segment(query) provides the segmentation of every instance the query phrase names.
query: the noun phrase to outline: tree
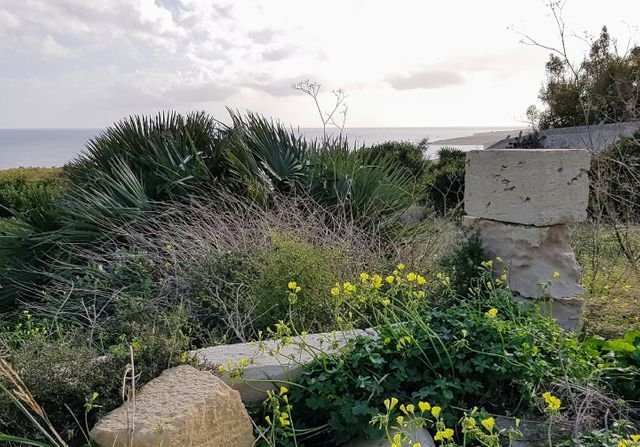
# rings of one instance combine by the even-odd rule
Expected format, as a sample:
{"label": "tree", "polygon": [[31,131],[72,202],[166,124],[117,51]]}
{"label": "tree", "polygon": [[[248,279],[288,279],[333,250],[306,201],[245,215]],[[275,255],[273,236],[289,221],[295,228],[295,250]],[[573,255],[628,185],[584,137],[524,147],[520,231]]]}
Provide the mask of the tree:
{"label": "tree", "polygon": [[546,80],[538,96],[547,108],[540,114],[539,125],[542,129],[638,120],[640,116],[640,46],[628,45],[626,50],[621,52],[617,41],[611,37],[606,26],[602,27],[600,34],[597,38],[580,38],[588,46],[588,52],[581,62],[573,61],[567,50],[568,38],[578,36],[567,31],[562,13],[566,1],[552,1],[548,5],[558,30],[559,44],[555,46],[542,43],[531,35],[519,33],[523,38],[520,42],[550,51],[549,59],[546,64]]}

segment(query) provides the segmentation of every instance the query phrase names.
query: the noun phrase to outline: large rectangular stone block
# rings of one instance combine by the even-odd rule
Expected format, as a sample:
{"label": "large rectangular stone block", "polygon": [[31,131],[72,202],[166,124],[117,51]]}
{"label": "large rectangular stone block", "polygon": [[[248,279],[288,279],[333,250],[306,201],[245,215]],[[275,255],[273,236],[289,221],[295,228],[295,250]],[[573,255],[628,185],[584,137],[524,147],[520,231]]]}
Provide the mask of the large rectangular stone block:
{"label": "large rectangular stone block", "polygon": [[466,158],[465,190],[464,205],[467,214],[477,217],[505,222],[539,226],[578,222],[585,220],[588,201],[588,172],[590,165],[590,155],[588,151],[579,149],[499,149],[501,150],[468,151]]}

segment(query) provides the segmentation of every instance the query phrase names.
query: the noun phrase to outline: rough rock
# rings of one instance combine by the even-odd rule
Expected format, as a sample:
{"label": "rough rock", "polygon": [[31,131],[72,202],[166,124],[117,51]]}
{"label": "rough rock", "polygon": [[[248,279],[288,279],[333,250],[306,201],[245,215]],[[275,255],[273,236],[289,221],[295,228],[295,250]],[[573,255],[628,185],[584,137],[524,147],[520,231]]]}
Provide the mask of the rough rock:
{"label": "rough rock", "polygon": [[[280,383],[290,381],[298,377],[302,370],[303,366],[311,361],[316,353],[323,352],[327,353],[335,352],[345,345],[347,341],[358,336],[375,336],[375,332],[370,329],[347,332],[327,333],[293,337],[289,343],[270,340],[257,343],[242,343],[212,347],[190,352],[191,356],[196,358],[200,365],[210,367],[219,374],[221,379],[231,387],[239,392],[243,401],[250,402],[264,399],[266,391],[276,389]],[[224,372],[218,373],[221,368]]]}
{"label": "rough rock", "polygon": [[[415,429],[410,432],[407,439],[402,445],[402,447],[411,447],[416,443],[420,443],[421,447],[435,447],[435,443],[432,437],[426,429]],[[377,439],[358,438],[342,446],[343,447],[389,447],[389,441],[385,438]],[[393,436],[394,432],[390,435]]]}
{"label": "rough rock", "polygon": [[512,223],[540,226],[579,222],[585,220],[588,201],[588,172],[590,165],[590,156],[588,151],[575,149],[506,149],[497,150],[469,151],[466,157],[465,190],[464,204],[466,213],[472,216]]}
{"label": "rough rock", "polygon": [[[464,225],[474,230],[478,230],[486,256],[493,259],[500,257],[504,263],[494,262],[495,273],[500,275],[506,266],[509,271],[509,287],[523,297],[536,298],[548,297],[553,298],[573,298],[586,292],[579,284],[581,271],[569,242],[568,226],[562,224],[544,227],[536,227],[506,223],[466,216],[463,221]],[[550,287],[544,293],[538,284],[552,282]],[[560,276],[554,279],[555,272]]]}
{"label": "rough rock", "polygon": [[[512,224],[466,216],[463,221],[464,225],[479,232],[485,254],[494,261],[494,274],[499,277],[505,268],[508,270],[509,286],[512,291],[524,298],[549,298],[553,300],[546,304],[547,313],[553,316],[564,329],[577,330],[582,312],[582,300],[578,297],[586,292],[579,284],[581,271],[569,243],[568,227],[564,224],[540,227]],[[549,282],[551,287],[544,289],[539,285]],[[556,271],[560,276],[554,278]],[[498,263],[497,257],[503,261]]]}
{"label": "rough rock", "polygon": [[165,371],[157,378],[146,384],[136,396],[135,405],[135,418],[132,402],[128,403],[113,411],[98,422],[91,432],[91,437],[102,447],[127,447],[129,427],[133,419],[133,447],[183,446],[188,447],[219,447],[228,446],[249,447],[254,444],[252,424],[238,392],[233,390],[218,378],[206,371],[201,371],[189,366],[180,366]]}

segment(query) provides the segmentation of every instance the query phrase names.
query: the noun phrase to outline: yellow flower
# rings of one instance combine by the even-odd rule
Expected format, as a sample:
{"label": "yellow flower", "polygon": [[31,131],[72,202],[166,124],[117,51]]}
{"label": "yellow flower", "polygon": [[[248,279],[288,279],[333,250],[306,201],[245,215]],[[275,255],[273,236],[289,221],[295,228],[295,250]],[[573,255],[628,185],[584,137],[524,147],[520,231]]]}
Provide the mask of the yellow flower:
{"label": "yellow flower", "polygon": [[282,386],[280,388],[280,395],[283,395],[287,393],[288,391],[288,389],[286,387]]}
{"label": "yellow flower", "polygon": [[411,272],[407,274],[406,277],[409,282],[413,282],[416,281],[417,277],[417,275],[415,273]]}
{"label": "yellow flower", "polygon": [[397,405],[398,401],[398,399],[394,397],[390,398],[392,399],[385,399],[384,404],[387,410],[391,410]]}
{"label": "yellow flower", "polygon": [[543,398],[547,404],[547,410],[554,412],[559,410],[561,406],[561,403],[560,399],[553,395],[549,392],[545,392],[542,397],[544,397]]}
{"label": "yellow flower", "polygon": [[270,427],[272,424],[272,422],[270,416],[265,416],[265,420]]}
{"label": "yellow flower", "polygon": [[623,439],[618,442],[617,447],[630,447],[629,444],[629,442],[627,440]]}
{"label": "yellow flower", "polygon": [[427,282],[425,278],[423,276],[419,275],[417,277],[417,284],[420,285],[425,285]]}
{"label": "yellow flower", "polygon": [[481,420],[481,424],[488,430],[486,431],[492,432],[495,425],[495,421],[493,417],[491,417]]}
{"label": "yellow flower", "polygon": [[392,447],[401,447],[402,445],[402,438],[400,434],[396,433],[393,438],[393,440],[391,446]]}
{"label": "yellow flower", "polygon": [[486,317],[489,318],[496,318],[498,311],[496,308],[490,308],[485,314]]}
{"label": "yellow flower", "polygon": [[398,424],[398,425],[402,426],[404,421],[404,417],[402,416],[398,416],[396,419],[396,420]]}
{"label": "yellow flower", "polygon": [[379,275],[374,275],[371,277],[371,281],[375,288],[377,289],[381,288],[383,280],[381,276]]}
{"label": "yellow flower", "polygon": [[416,296],[421,299],[425,297],[426,295],[424,291],[418,291]]}
{"label": "yellow flower", "polygon": [[417,442],[415,443],[414,443],[412,447],[422,447],[421,443]]}
{"label": "yellow flower", "polygon": [[420,401],[418,404],[419,410],[420,408],[421,413],[423,413],[430,410],[431,409],[431,405],[427,402]]}
{"label": "yellow flower", "polygon": [[395,277],[390,275],[386,277],[385,280],[387,283],[392,284],[394,282],[395,278]]}
{"label": "yellow flower", "polygon": [[454,433],[453,429],[449,428],[447,428],[439,431],[435,434],[434,439],[436,441],[440,441],[450,439],[453,437]]}
{"label": "yellow flower", "polygon": [[633,443],[636,444],[640,443],[640,434],[633,434],[635,435],[630,435],[630,437]]}
{"label": "yellow flower", "polygon": [[554,271],[553,276],[554,279],[556,279],[560,277],[560,273],[558,271]]}
{"label": "yellow flower", "polygon": [[334,296],[338,296],[340,292],[340,288],[338,287],[333,287],[331,290],[331,295]]}
{"label": "yellow flower", "polygon": [[289,414],[285,412],[282,412],[279,418],[280,425],[284,427],[290,425],[291,423],[289,419]]}
{"label": "yellow flower", "polygon": [[415,406],[412,404],[408,404],[406,407],[406,412],[409,414],[413,414],[415,410]]}
{"label": "yellow flower", "polygon": [[296,282],[294,281],[292,281],[288,283],[288,289],[293,290],[291,291],[295,290],[298,286]]}
{"label": "yellow flower", "polygon": [[390,305],[390,300],[388,299],[384,299],[382,302],[383,306],[385,306],[386,307]]}
{"label": "yellow flower", "polygon": [[361,282],[365,282],[369,279],[369,275],[366,273],[364,272],[360,274],[360,278]]}
{"label": "yellow flower", "polygon": [[437,406],[433,406],[431,409],[431,414],[436,418],[438,418],[441,412],[441,407]]}
{"label": "yellow flower", "polygon": [[397,269],[399,270],[403,270],[405,267],[406,266],[402,263],[401,263],[397,265]]}
{"label": "yellow flower", "polygon": [[226,370],[224,366],[225,365],[221,365],[218,368],[218,370],[220,373],[224,373]]}

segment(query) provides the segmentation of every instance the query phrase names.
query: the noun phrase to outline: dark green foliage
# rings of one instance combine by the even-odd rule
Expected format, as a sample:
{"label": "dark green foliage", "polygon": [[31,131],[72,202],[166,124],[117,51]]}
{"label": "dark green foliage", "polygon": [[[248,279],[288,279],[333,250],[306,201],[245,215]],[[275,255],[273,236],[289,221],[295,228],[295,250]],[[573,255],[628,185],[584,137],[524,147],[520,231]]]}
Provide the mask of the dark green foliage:
{"label": "dark green foliage", "polygon": [[623,55],[617,53],[606,27],[603,27],[600,36],[591,43],[590,52],[579,66],[571,67],[567,62],[553,53],[546,64],[547,80],[538,97],[548,106],[541,116],[540,127],[545,128],[576,126],[601,123],[610,123],[636,120],[640,111],[640,104],[637,100],[640,86],[640,47],[635,47]]}
{"label": "dark green foliage", "polygon": [[318,149],[312,154],[310,162],[309,187],[311,196],[319,203],[333,210],[341,217],[352,218],[366,227],[371,226],[381,227],[395,222],[401,212],[411,205],[419,194],[418,186],[409,172],[396,161],[373,153],[358,151],[351,151],[346,141],[342,140],[329,141],[323,148]]}
{"label": "dark green foliage", "polygon": [[486,261],[481,239],[478,233],[473,233],[464,240],[446,257],[442,259],[440,263],[444,272],[451,278],[451,287],[459,297],[466,297],[471,289],[478,285],[478,279],[484,274],[480,263]]}
{"label": "dark green foliage", "polygon": [[425,180],[427,187],[427,201],[435,210],[439,214],[443,216],[451,212],[459,212],[464,199],[465,153],[460,150],[451,148],[443,148],[438,151],[438,159],[429,165],[426,173]]}
{"label": "dark green foliage", "polygon": [[[525,312],[507,296],[499,296],[495,301],[454,306],[444,310],[430,310],[422,320],[382,326],[377,340],[362,337],[352,342],[341,355],[322,355],[307,367],[298,381],[300,386],[289,386],[296,429],[326,426],[325,432],[315,444],[313,437],[304,445],[338,445],[364,433],[380,436],[369,422],[372,416],[384,410],[381,401],[392,396],[403,402],[425,401],[442,406],[449,426],[460,416],[457,409],[477,406],[491,413],[520,416],[536,414],[535,401],[538,388],[547,385],[559,376],[581,379],[595,370],[591,357],[582,351],[575,337],[564,334],[553,320],[545,318],[534,312]],[[498,318],[489,318],[484,314],[492,304],[498,311]],[[406,337],[411,337],[411,343],[401,344]]]}
{"label": "dark green foliage", "polygon": [[624,399],[630,401],[640,401],[640,331],[630,330],[620,339],[605,339],[601,337],[591,337],[585,341],[584,347],[594,355],[602,358],[603,363],[602,368],[603,378],[614,393]]}
{"label": "dark green foliage", "polygon": [[542,148],[544,147],[543,143],[546,138],[546,136],[540,134],[540,132],[538,129],[534,129],[532,132],[528,133],[523,137],[521,130],[516,138],[512,142],[508,143],[508,148],[518,148],[531,149]]}
{"label": "dark green foliage", "polygon": [[407,141],[389,141],[360,149],[362,153],[369,153],[376,157],[386,157],[396,161],[402,166],[412,173],[415,178],[420,178],[423,174],[426,167],[426,163],[424,159],[425,142],[417,144]]}

